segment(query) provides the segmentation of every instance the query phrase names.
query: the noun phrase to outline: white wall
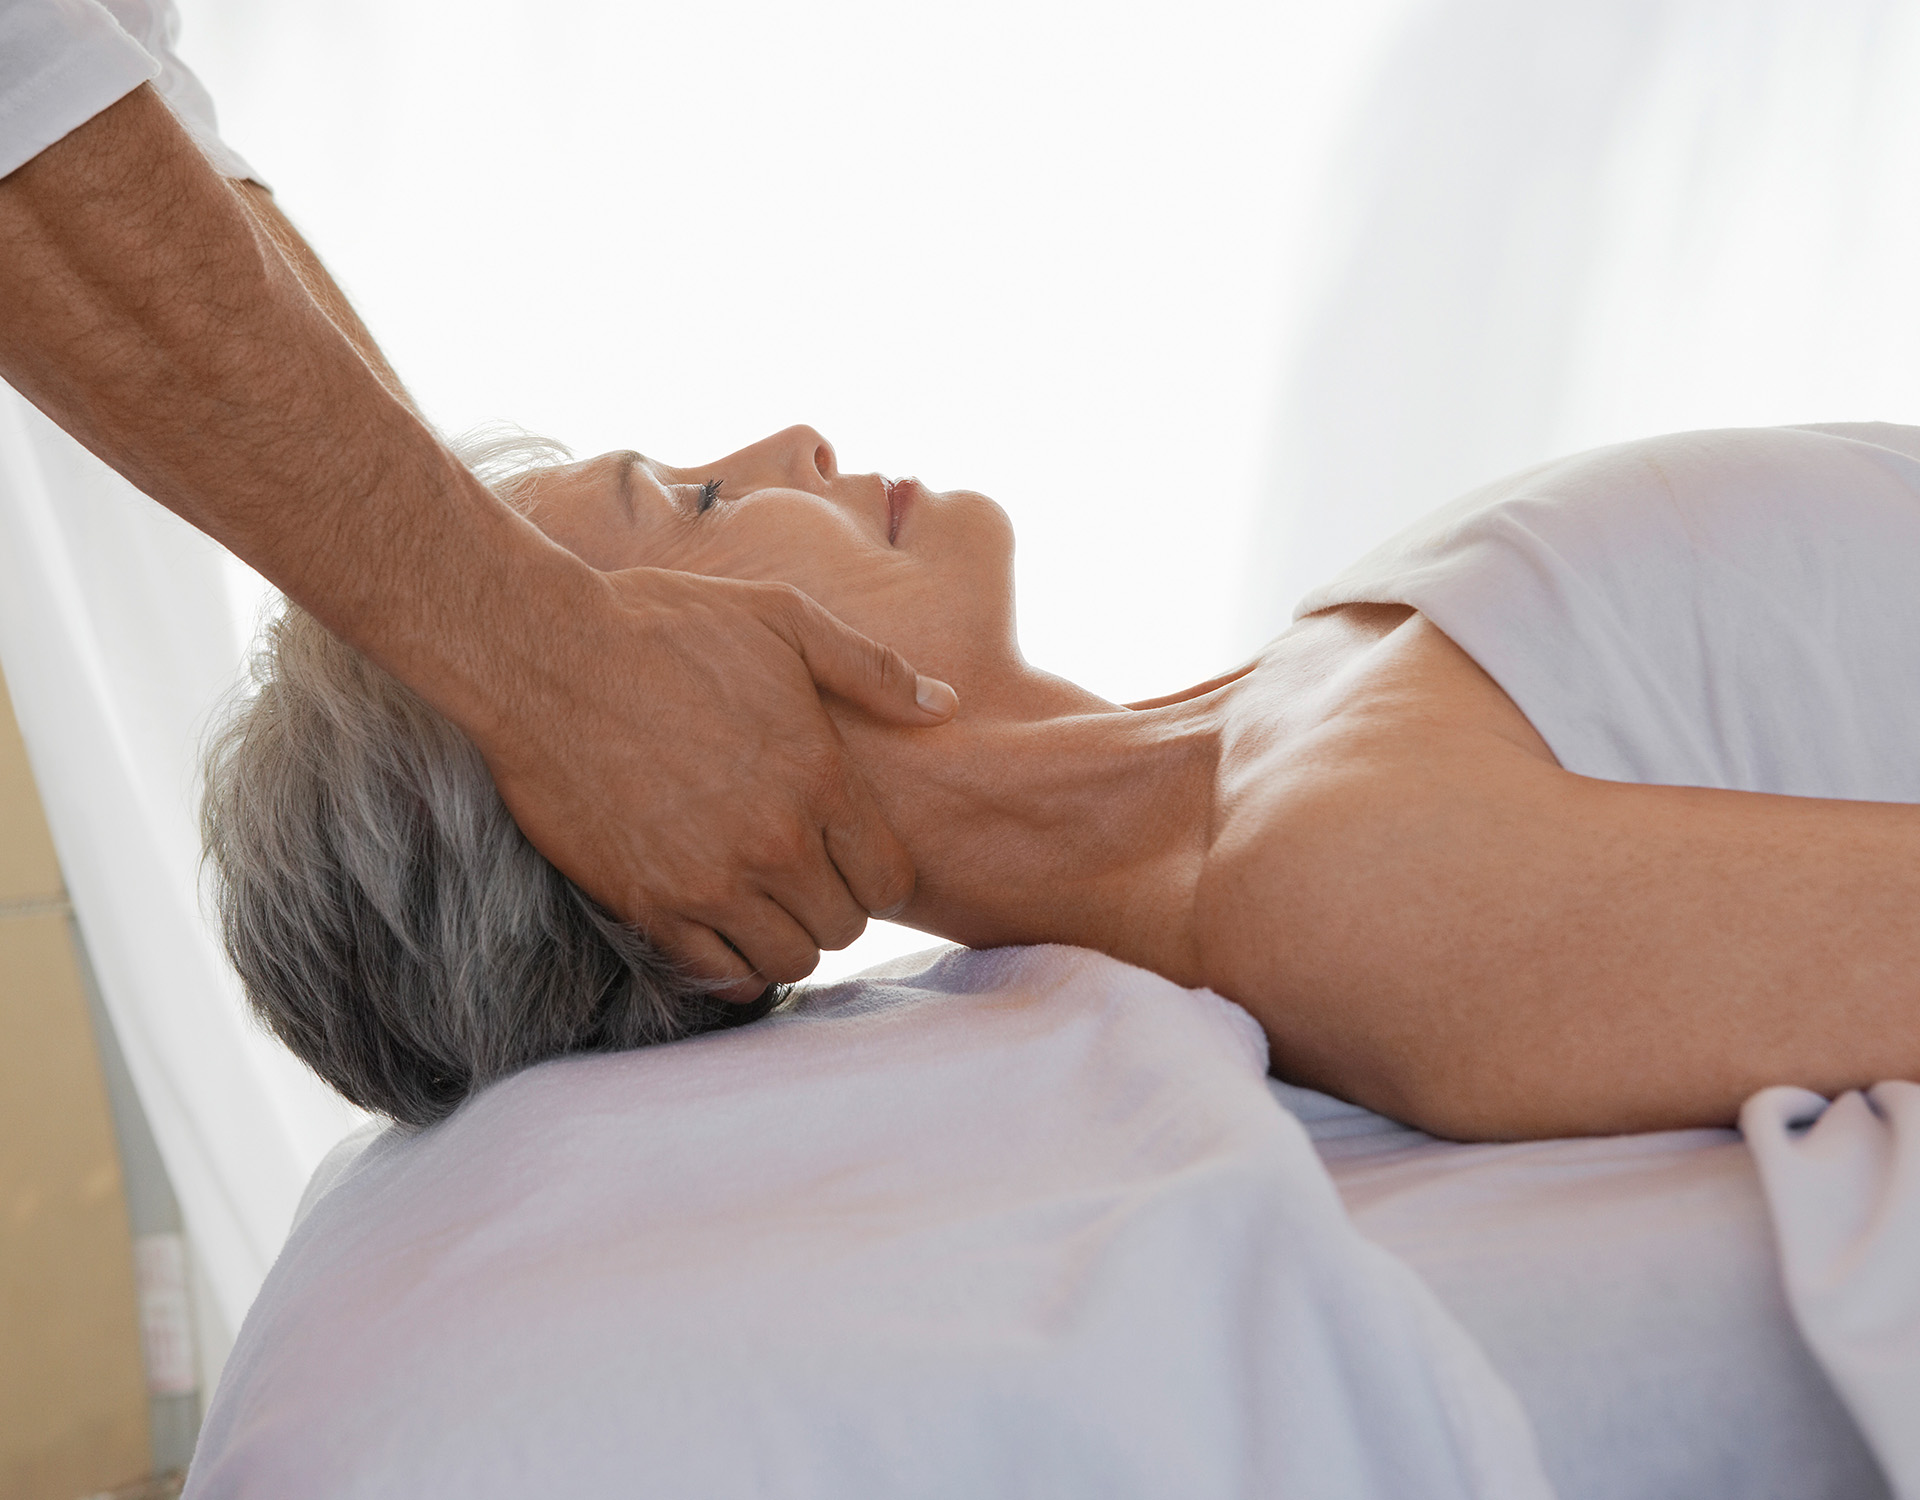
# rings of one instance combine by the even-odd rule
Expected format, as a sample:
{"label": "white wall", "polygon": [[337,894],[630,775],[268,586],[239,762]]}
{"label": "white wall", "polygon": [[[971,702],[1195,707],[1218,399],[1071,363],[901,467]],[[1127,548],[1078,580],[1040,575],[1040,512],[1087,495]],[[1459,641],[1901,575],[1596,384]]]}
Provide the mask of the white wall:
{"label": "white wall", "polygon": [[1668,430],[1829,420],[1920,421],[1920,6],[1908,0],[1442,0],[1411,9],[1359,92],[1331,171],[1319,238],[1287,332],[1271,479],[1251,543],[1245,618],[1249,634],[1279,628],[1292,601],[1397,527],[1469,487],[1555,455]]}

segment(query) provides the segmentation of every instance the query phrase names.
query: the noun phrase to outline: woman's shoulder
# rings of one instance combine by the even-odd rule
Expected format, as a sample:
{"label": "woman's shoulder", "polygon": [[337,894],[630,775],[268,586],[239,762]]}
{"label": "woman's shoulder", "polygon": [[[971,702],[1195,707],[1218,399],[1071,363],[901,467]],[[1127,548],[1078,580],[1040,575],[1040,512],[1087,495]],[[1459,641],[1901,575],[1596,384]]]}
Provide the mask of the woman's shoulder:
{"label": "woman's shoulder", "polygon": [[1201,921],[1216,937],[1212,948],[1268,973],[1278,960],[1269,944],[1298,951],[1302,935],[1288,932],[1277,912],[1307,890],[1346,890],[1382,853],[1356,831],[1382,813],[1419,823],[1456,802],[1461,778],[1533,777],[1557,769],[1552,751],[1511,698],[1449,637],[1419,612],[1373,610],[1345,606],[1303,622],[1271,646],[1253,674],[1238,684],[1219,774],[1220,806],[1197,888]]}

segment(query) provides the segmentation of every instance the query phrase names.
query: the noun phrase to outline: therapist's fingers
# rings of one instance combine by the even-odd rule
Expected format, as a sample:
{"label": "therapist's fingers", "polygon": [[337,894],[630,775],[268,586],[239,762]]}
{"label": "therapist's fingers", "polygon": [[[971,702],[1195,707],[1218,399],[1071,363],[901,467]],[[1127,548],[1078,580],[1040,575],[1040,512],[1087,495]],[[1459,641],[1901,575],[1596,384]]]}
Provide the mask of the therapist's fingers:
{"label": "therapist's fingers", "polygon": [[[871,912],[866,900],[856,890],[862,881],[846,877],[829,852],[837,827],[845,826],[845,812],[821,813],[827,826],[814,836],[825,871],[801,878],[768,881],[767,894],[802,927],[819,950],[844,949],[861,936]],[[905,899],[896,894],[902,889],[911,893],[913,876],[910,864],[892,864],[887,885],[870,887],[868,894],[878,891],[877,901],[883,903],[875,914],[891,915]],[[862,865],[850,859],[856,868],[875,869],[896,859],[892,850],[881,847]],[[880,824],[879,834],[889,841],[893,836]],[[906,860],[902,849],[897,861]]]}
{"label": "therapist's fingers", "polygon": [[799,654],[818,687],[860,707],[882,720],[912,727],[930,727],[950,720],[957,708],[957,694],[948,683],[918,674],[900,653],[849,627],[800,590],[779,585],[781,592],[768,620]]}
{"label": "therapist's fingers", "polygon": [[[789,586],[639,568],[590,577],[583,599],[571,599],[561,628],[534,630],[522,673],[499,685],[497,716],[470,729],[510,810],[531,842],[590,896],[646,933],[669,957],[731,998],[753,999],[754,984],[798,980],[814,968],[820,943],[851,939],[869,911],[895,911],[914,889],[910,859],[853,771],[814,673],[844,687],[851,672],[843,658],[876,648]],[[893,710],[911,674],[887,652],[869,662],[872,672],[894,675]],[[938,720],[914,707],[921,724]]]}
{"label": "therapist's fingers", "polygon": [[769,982],[759,976],[751,962],[728,945],[712,928],[676,918],[656,920],[647,936],[671,955],[685,973],[713,987],[713,993],[727,1001],[744,1004],[756,1000],[765,990]]}
{"label": "therapist's fingers", "polygon": [[780,904],[765,896],[739,903],[731,914],[725,938],[750,962],[760,990],[774,983],[794,983],[808,976],[817,965],[820,951],[807,931]]}
{"label": "therapist's fingers", "polygon": [[[869,914],[883,919],[897,916],[907,905],[915,889],[915,872],[910,855],[886,821],[869,787],[850,760],[842,760],[839,776],[815,808],[824,836],[824,851],[844,883],[848,895],[862,917]],[[839,941],[825,941],[820,928],[808,923],[825,948],[840,948],[859,936],[865,920]],[[800,912],[776,892],[791,911]]]}

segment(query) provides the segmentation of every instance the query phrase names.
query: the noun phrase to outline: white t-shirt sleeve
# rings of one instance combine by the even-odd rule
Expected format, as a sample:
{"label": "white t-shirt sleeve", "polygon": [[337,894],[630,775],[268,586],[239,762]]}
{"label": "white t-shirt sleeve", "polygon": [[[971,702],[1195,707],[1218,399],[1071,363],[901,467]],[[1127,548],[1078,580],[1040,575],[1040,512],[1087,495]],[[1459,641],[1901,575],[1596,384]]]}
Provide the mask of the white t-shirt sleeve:
{"label": "white t-shirt sleeve", "polygon": [[247,163],[220,139],[211,97],[175,52],[180,22],[171,0],[0,0],[0,177],[10,173],[146,81],[151,80],[216,169],[226,176],[258,178]]}

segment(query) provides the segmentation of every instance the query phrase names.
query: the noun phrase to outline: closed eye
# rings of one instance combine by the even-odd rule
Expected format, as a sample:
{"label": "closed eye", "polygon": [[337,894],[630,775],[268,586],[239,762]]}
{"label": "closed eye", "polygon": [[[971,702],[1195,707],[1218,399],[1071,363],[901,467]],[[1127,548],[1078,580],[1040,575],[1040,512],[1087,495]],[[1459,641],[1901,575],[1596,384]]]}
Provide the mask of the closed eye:
{"label": "closed eye", "polygon": [[710,479],[701,485],[695,514],[704,514],[717,502],[723,481],[718,479]]}

